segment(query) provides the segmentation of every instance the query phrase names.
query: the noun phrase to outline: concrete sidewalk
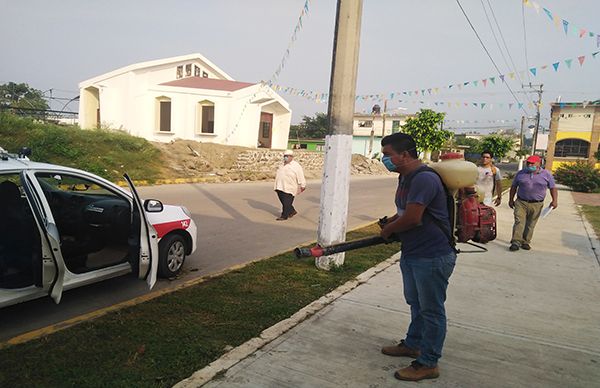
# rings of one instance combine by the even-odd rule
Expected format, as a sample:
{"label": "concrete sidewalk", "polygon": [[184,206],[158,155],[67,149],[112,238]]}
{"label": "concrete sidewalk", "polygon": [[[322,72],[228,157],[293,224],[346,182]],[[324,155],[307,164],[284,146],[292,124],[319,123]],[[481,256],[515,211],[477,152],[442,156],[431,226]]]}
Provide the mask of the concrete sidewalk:
{"label": "concrete sidewalk", "polygon": [[[489,253],[460,253],[449,287],[447,305],[448,329],[443,356],[440,362],[441,376],[435,380],[428,380],[418,383],[446,387],[600,387],[600,266],[593,249],[597,241],[590,226],[582,220],[568,191],[559,191],[559,207],[537,225],[531,251],[508,252],[512,221],[512,212],[505,203],[498,210],[498,238],[487,245]],[[402,297],[402,279],[396,262],[359,286],[346,293],[282,335],[238,362],[231,352],[229,363],[233,366],[204,385],[208,387],[383,387],[412,386],[416,383],[398,381],[392,376],[395,370],[409,364],[411,359],[389,357],[380,353],[380,346],[395,343],[402,339],[410,319],[410,312]],[[177,386],[199,386],[206,382],[207,371],[200,371]],[[253,348],[251,340],[245,347]]]}

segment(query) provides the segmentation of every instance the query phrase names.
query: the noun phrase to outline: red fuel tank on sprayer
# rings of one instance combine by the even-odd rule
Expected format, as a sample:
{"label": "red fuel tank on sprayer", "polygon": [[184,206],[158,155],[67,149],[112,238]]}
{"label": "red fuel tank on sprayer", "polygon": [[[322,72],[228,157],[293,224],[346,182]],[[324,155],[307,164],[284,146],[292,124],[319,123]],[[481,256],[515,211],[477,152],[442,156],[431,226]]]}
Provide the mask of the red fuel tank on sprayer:
{"label": "red fuel tank on sprayer", "polygon": [[456,201],[455,233],[457,242],[466,242],[470,240],[477,242],[485,243],[496,238],[496,213],[494,209],[490,207],[479,203],[477,194],[474,187],[478,174],[477,167],[472,163],[464,160],[463,156],[458,153],[448,153],[441,156],[441,162],[431,165],[440,175],[450,193],[455,197]]}
{"label": "red fuel tank on sprayer", "polygon": [[496,239],[496,214],[495,209],[480,203],[479,204],[477,192],[473,188],[466,188],[459,191],[457,202],[457,213],[456,234],[458,242],[465,242],[472,240],[476,242],[484,243]]}

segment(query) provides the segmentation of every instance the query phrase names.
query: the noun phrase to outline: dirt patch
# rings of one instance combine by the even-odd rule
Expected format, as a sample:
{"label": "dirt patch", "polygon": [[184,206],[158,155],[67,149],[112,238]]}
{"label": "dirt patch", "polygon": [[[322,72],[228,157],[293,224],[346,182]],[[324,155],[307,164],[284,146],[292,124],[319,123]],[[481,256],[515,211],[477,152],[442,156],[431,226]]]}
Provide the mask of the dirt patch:
{"label": "dirt patch", "polygon": [[571,192],[574,202],[579,205],[583,205],[600,206],[600,193],[587,193],[575,192]]}
{"label": "dirt patch", "polygon": [[249,150],[249,148],[234,146],[228,146],[210,143],[204,143],[188,140],[176,140],[168,143],[152,143],[159,149],[160,149],[167,164],[165,168],[173,173],[175,177],[183,178],[203,176],[203,175],[224,173],[232,169],[237,159],[237,155],[241,152]]}
{"label": "dirt patch", "polygon": [[[195,179],[213,182],[251,181],[273,180],[278,167],[282,162],[282,150],[259,149],[198,142],[190,140],[175,140],[168,143],[153,143],[161,151],[165,166],[165,176],[174,178]],[[322,177],[323,160],[324,154],[320,152],[302,151],[296,151],[295,158],[303,167],[307,179],[317,179]],[[367,158],[361,155],[353,154],[350,168],[353,175],[380,175],[389,174],[381,162]]]}

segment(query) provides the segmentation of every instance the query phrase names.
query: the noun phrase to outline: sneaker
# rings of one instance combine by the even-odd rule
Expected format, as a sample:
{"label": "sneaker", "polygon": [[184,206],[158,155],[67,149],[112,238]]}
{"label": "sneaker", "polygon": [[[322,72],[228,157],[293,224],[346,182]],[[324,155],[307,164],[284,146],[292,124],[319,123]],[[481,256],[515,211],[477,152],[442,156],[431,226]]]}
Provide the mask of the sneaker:
{"label": "sneaker", "polygon": [[531,248],[531,246],[529,244],[525,243],[521,245],[521,249],[528,250],[532,249]]}
{"label": "sneaker", "polygon": [[439,377],[439,369],[437,365],[434,367],[427,367],[415,360],[411,364],[410,366],[397,370],[394,375],[397,379],[401,380],[410,381],[419,381],[425,379],[434,379]]}
{"label": "sneaker", "polygon": [[382,347],[381,352],[386,355],[390,356],[399,357],[408,357],[415,358],[419,357],[420,353],[419,349],[412,349],[405,345],[405,341],[401,339],[401,342],[397,345],[390,346],[386,346]]}
{"label": "sneaker", "polygon": [[513,244],[510,245],[509,250],[511,251],[515,251],[519,250],[519,246],[518,245],[513,243]]}

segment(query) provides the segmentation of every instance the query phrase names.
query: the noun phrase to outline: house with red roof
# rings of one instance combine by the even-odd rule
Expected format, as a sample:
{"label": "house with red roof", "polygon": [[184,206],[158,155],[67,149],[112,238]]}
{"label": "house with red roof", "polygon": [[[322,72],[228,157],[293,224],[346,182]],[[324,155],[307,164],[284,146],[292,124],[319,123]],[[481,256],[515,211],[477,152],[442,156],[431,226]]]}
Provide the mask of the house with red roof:
{"label": "house with red roof", "polygon": [[151,141],[166,142],[176,139],[185,139],[238,146],[286,149],[291,118],[291,111],[288,103],[265,83],[252,83],[236,81],[226,73],[200,54],[187,55],[132,64],[80,82],[79,124],[84,129],[106,127],[125,131],[132,135],[142,137]]}

